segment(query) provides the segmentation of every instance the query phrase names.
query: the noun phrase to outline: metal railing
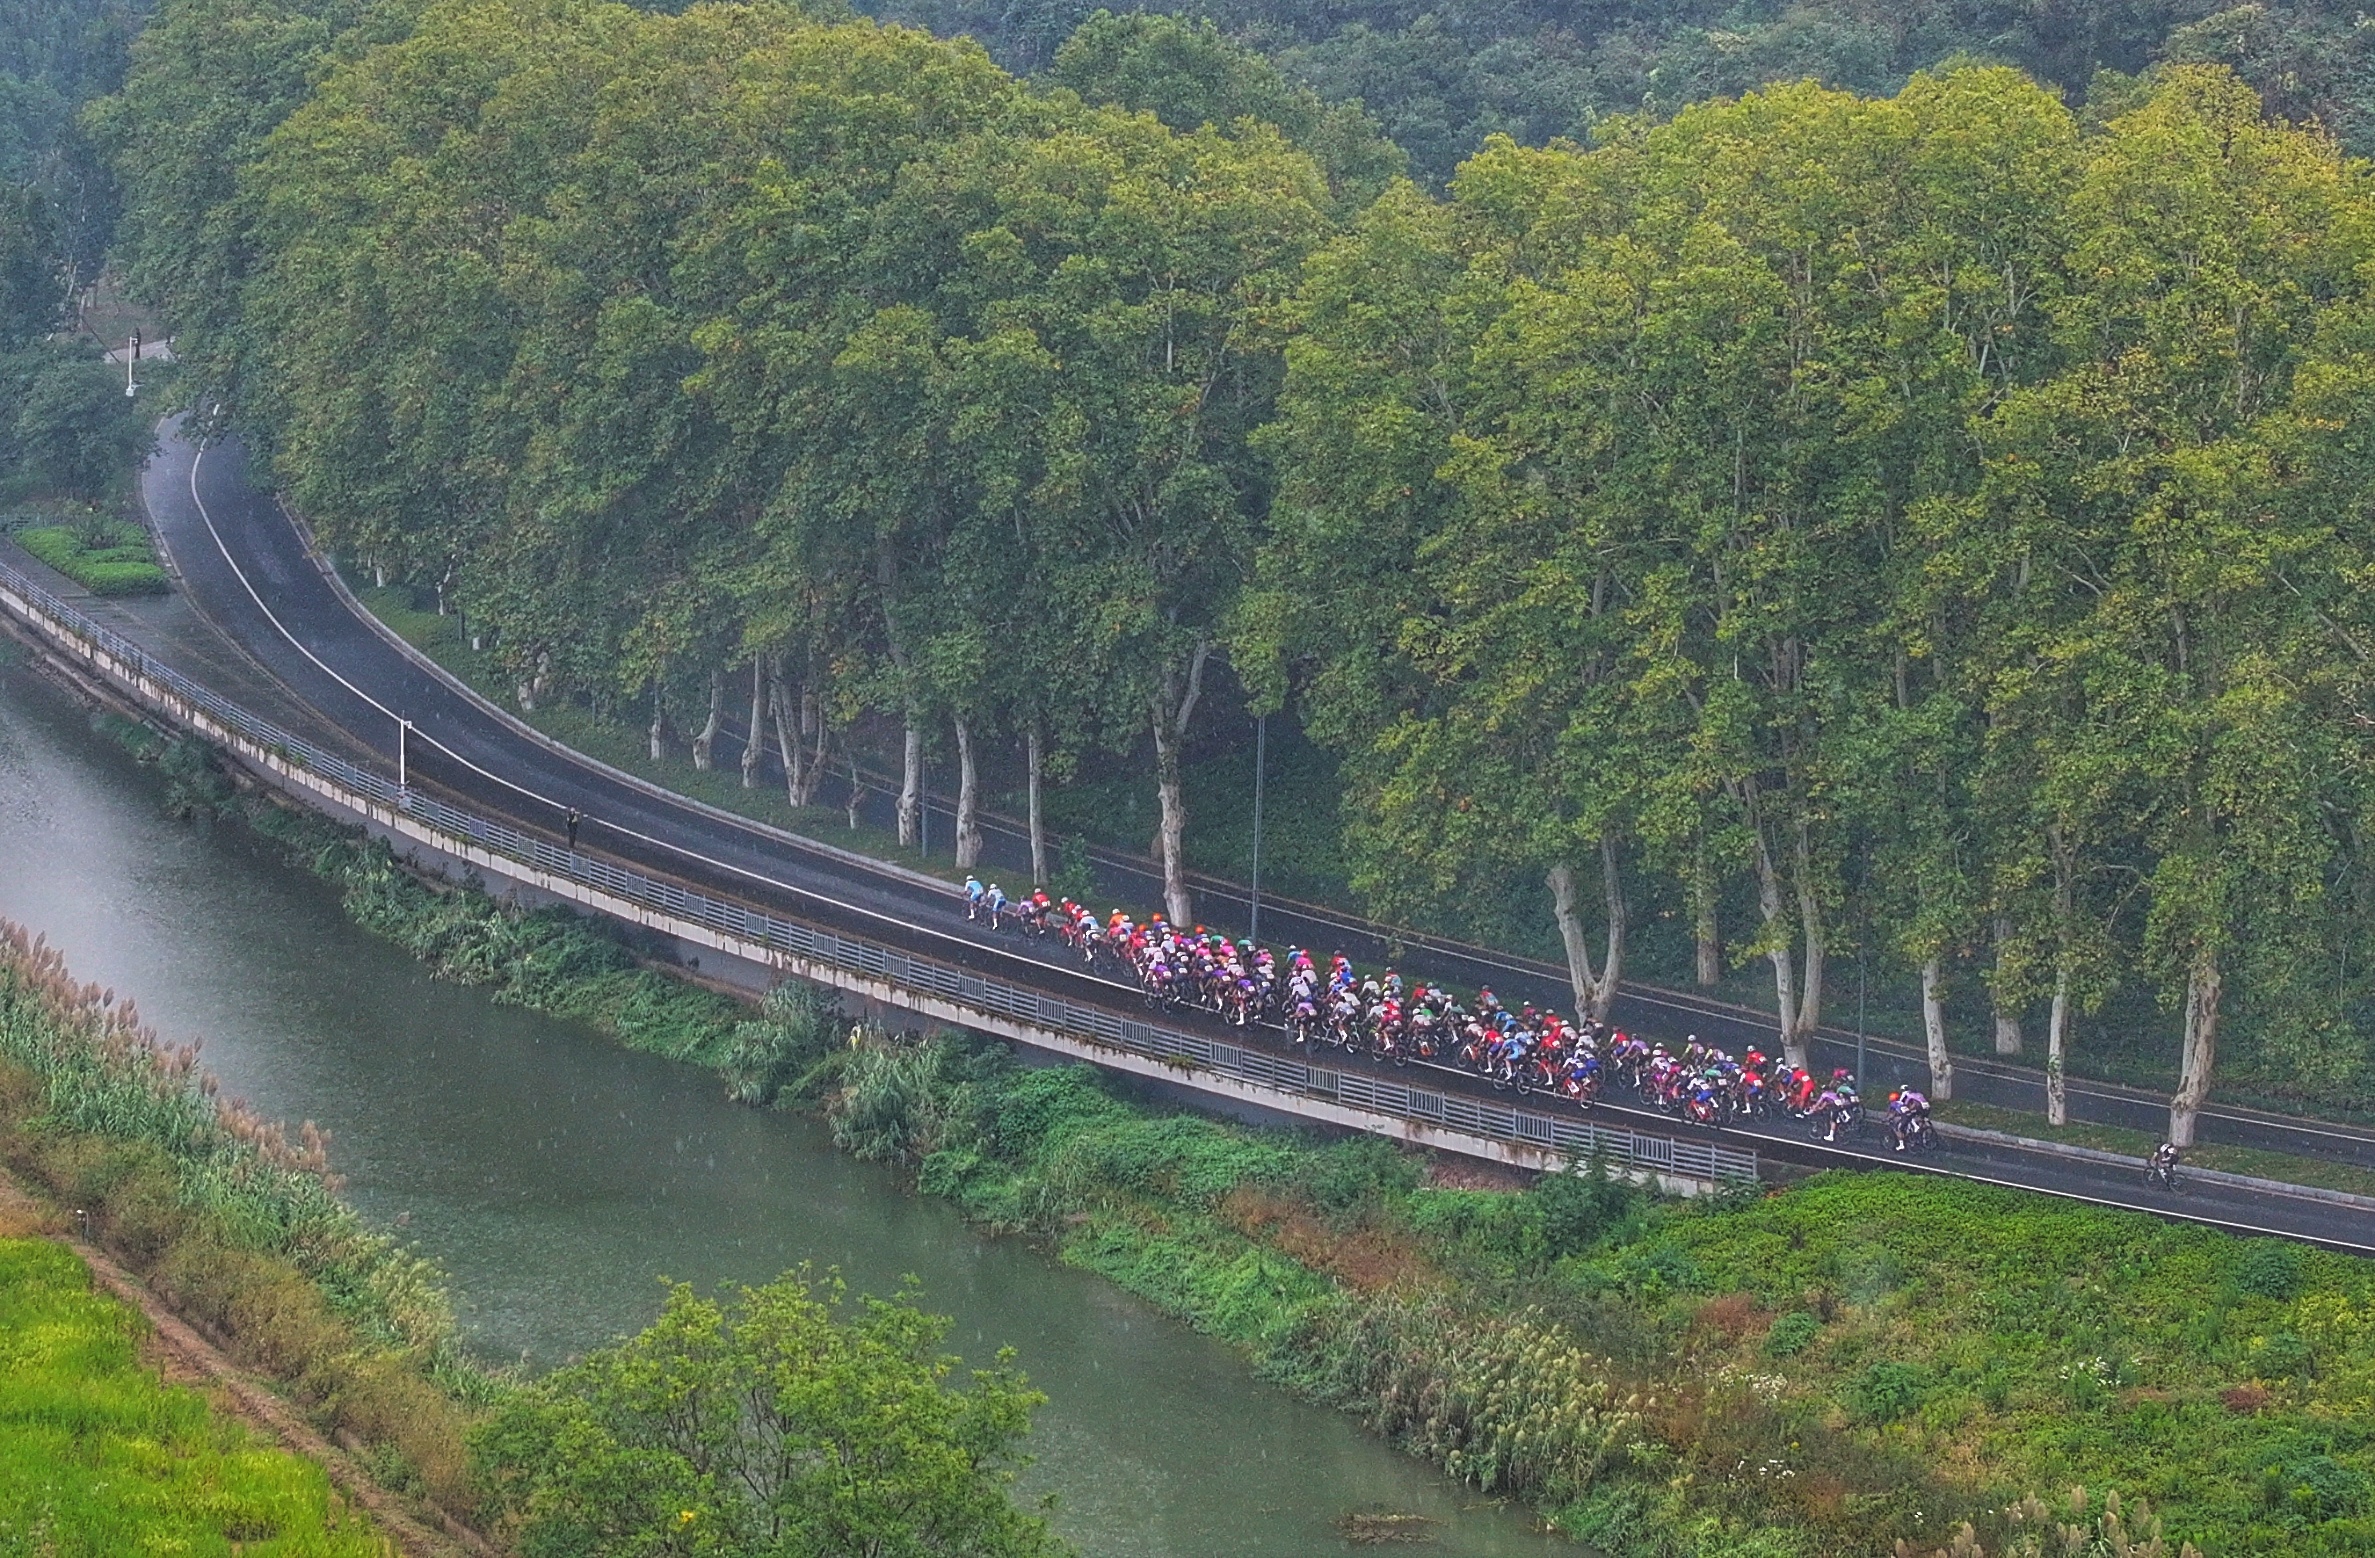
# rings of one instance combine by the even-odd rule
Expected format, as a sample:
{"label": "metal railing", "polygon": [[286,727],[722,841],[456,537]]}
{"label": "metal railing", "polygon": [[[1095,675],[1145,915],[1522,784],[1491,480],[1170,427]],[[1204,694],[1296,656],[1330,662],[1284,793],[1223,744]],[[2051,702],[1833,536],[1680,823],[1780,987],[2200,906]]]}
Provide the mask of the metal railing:
{"label": "metal railing", "polygon": [[1379,1075],[1312,1063],[1068,1001],[1021,985],[774,914],[566,849],[505,823],[466,812],[340,757],[224,699],[0,562],[0,602],[61,649],[74,652],[144,704],[186,725],[196,713],[254,754],[306,772],[333,798],[359,811],[373,805],[401,814],[428,832],[743,943],[776,949],[808,963],[858,974],[900,992],[929,996],[982,1015],[1204,1071],[1253,1086],[1540,1150],[1707,1181],[1756,1180],[1759,1160],[1752,1150],[1607,1126],[1574,1114],[1541,1112]]}

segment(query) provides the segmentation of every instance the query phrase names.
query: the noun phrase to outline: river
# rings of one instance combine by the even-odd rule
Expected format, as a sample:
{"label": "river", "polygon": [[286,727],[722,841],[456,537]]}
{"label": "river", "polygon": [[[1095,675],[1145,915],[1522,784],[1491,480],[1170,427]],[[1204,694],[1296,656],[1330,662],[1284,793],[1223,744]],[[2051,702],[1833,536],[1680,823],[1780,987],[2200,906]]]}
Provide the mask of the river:
{"label": "river", "polygon": [[734,1107],[710,1075],[623,1050],[592,1033],[429,979],[415,960],[348,923],[331,892],[242,829],[182,825],[163,815],[160,779],[91,730],[85,712],[10,656],[0,667],[0,911],[64,948],[78,976],[133,995],[145,1017],[173,1040],[204,1039],[203,1063],[268,1115],[322,1123],[354,1203],[375,1220],[396,1222],[447,1272],[466,1344],[487,1359],[545,1366],[642,1326],[657,1312],[662,1276],[699,1284],[763,1280],[802,1262],[839,1268],[855,1289],[883,1292],[914,1275],[930,1308],[953,1316],[952,1348],[982,1360],[1006,1344],[1050,1402],[1036,1417],[1029,1491],[1055,1494],[1057,1528],[1093,1558],[1292,1557],[1350,1549],[1334,1528],[1347,1511],[1400,1511],[1436,1520],[1428,1552],[1474,1558],[1578,1552],[1361,1433],[1350,1421],[1265,1386],[1233,1352],[1018,1240],[982,1237],[941,1204],[909,1195],[890,1172],[839,1155],[814,1121]]}

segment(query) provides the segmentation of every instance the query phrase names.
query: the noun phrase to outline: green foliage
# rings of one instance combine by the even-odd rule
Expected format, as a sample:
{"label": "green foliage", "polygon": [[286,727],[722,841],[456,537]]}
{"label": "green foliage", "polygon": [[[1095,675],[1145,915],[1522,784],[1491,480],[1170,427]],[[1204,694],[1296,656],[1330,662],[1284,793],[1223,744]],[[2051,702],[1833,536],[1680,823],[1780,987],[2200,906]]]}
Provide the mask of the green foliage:
{"label": "green foliage", "polygon": [[2302,1267],[2298,1250],[2291,1245],[2273,1240],[2254,1240],[2245,1244],[2235,1268],[2234,1285],[2242,1294],[2284,1302],[2298,1297],[2302,1281]]}
{"label": "green foliage", "polygon": [[223,1550],[227,1539],[254,1551],[379,1558],[385,1541],[332,1493],[320,1467],[254,1438],[188,1387],[167,1387],[139,1360],[140,1320],[128,1307],[91,1291],[91,1276],[70,1252],[44,1240],[0,1239],[0,1330],[8,1366],[0,1371],[0,1546],[15,1551],[83,1554]]}
{"label": "green foliage", "polygon": [[1766,1356],[1778,1359],[1786,1359],[1804,1352],[1820,1334],[1821,1322],[1814,1314],[1803,1310],[1796,1310],[1782,1316],[1768,1330],[1764,1345]]}
{"label": "green foliage", "polygon": [[818,1280],[803,1268],[760,1287],[733,1290],[722,1303],[673,1286],[661,1317],[637,1337],[590,1355],[509,1398],[472,1441],[486,1485],[522,1552],[532,1558],[667,1553],[765,1553],[830,1558],[847,1553],[1025,1555],[1064,1552],[1041,1518],[1018,1509],[1009,1493],[1032,1409],[1045,1401],[1012,1369],[1010,1352],[959,1390],[948,1382],[955,1360],[938,1353],[949,1322],[919,1310],[913,1292],[848,1305],[838,1280]]}
{"label": "green foliage", "polygon": [[729,1097],[746,1104],[763,1107],[807,1095],[809,1080],[833,1049],[840,1031],[837,1006],[821,988],[792,983],[777,986],[763,999],[757,1019],[736,1024],[731,1044],[720,1062]]}
{"label": "green foliage", "polygon": [[1330,104],[1306,86],[1288,82],[1275,64],[1245,45],[1226,38],[1209,19],[1190,21],[1157,13],[1099,11],[1083,20],[1058,50],[1044,80],[1078,93],[1084,100],[1150,112],[1175,130],[1191,133],[1207,125],[1229,132],[1245,119],[1279,128],[1319,161],[1348,208],[1364,204],[1404,171],[1405,158],[1358,104]]}
{"label": "green foliage", "polygon": [[1847,1396],[1852,1410],[1866,1422],[1883,1425],[1897,1421],[1916,1410],[1929,1393],[1933,1384],[1927,1371],[1917,1365],[1885,1360],[1870,1364],[1861,1375],[1852,1381]]}
{"label": "green foliage", "polygon": [[123,491],[152,442],[149,405],[125,396],[120,371],[109,368],[87,342],[57,341],[34,344],[0,356],[0,495],[48,495],[90,504]]}
{"label": "green foliage", "polygon": [[15,533],[14,539],[36,557],[101,597],[163,593],[169,584],[143,528],[127,523],[110,523],[93,535],[88,527],[58,525],[33,527]]}

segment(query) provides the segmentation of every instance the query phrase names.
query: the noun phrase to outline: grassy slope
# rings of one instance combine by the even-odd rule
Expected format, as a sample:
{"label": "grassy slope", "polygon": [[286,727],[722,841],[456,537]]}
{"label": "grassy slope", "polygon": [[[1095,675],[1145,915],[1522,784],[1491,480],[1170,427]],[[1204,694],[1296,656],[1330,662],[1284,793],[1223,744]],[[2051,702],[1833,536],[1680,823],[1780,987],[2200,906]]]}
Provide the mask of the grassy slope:
{"label": "grassy slope", "polygon": [[211,1411],[196,1391],[166,1385],[137,1358],[140,1321],[125,1305],[91,1292],[88,1273],[70,1252],[40,1239],[0,1240],[0,1550],[61,1555],[159,1553],[377,1557],[389,1549],[364,1519],[334,1497],[319,1466],[259,1442],[242,1426]]}
{"label": "grassy slope", "polygon": [[[1118,1103],[1085,1073],[1016,1070],[979,1057],[938,1062],[939,1083],[919,1086],[916,1059],[859,1057],[831,1105],[844,1146],[918,1160],[924,1187],[955,1196],[977,1219],[1042,1230],[1072,1259],[1247,1348],[1268,1373],[1343,1407],[1477,1482],[1558,1508],[1568,1528],[1620,1553],[1883,1553],[1899,1535],[1940,1546],[1956,1520],[1990,1524],[2023,1493],[2083,1486],[2148,1497],[2167,1514],[2169,1535],[2212,1554],[2353,1554],[2375,1550],[2375,1264],[1986,1187],[1895,1175],[1832,1175],[1762,1198],[1680,1208],[1584,1183],[1509,1194],[1427,1187],[1374,1143],[1320,1147]],[[1505,1471],[1518,1446],[1589,1408],[1604,1429],[1639,1402],[1626,1453],[1593,1474]],[[1524,1394],[1558,1373],[1567,1349],[1579,1349],[1605,1394],[1542,1420]],[[1496,1339],[1525,1331],[1539,1317],[1523,1370],[1494,1369]]]}

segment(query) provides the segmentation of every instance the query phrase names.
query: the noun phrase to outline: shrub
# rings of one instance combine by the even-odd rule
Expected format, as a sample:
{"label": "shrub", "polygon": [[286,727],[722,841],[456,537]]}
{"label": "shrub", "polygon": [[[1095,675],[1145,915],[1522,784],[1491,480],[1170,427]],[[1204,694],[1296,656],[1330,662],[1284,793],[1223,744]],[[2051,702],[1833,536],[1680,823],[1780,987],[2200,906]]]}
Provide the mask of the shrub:
{"label": "shrub", "polygon": [[778,986],[764,998],[758,1018],[737,1025],[722,1064],[728,1097],[760,1108],[777,1103],[789,1089],[794,1097],[804,1090],[797,1085],[833,1051],[839,1027],[838,1008],[830,995],[820,988],[797,983]]}
{"label": "shrub", "polygon": [[2280,1301],[2289,1301],[2298,1296],[2303,1280],[2299,1253],[2290,1245],[2266,1238],[2245,1241],[2235,1268],[2235,1287],[2244,1294]]}
{"label": "shrub", "polygon": [[1765,1339],[1764,1352],[1775,1359],[1792,1357],[1802,1353],[1814,1340],[1821,1330],[1821,1323],[1814,1314],[1804,1310],[1798,1310],[1782,1315],[1770,1328]]}
{"label": "shrub", "polygon": [[1052,1558],[1063,1551],[1042,1517],[1022,1511],[1008,1494],[1031,1411],[1043,1401],[1011,1368],[1009,1353],[959,1391],[947,1383],[955,1360],[938,1354],[949,1324],[918,1309],[912,1293],[846,1306],[838,1281],[818,1283],[804,1269],[717,1303],[675,1286],[658,1321],[642,1333],[516,1394],[474,1438],[489,1498],[505,1511],[523,1553],[587,1558],[668,1553],[964,1553],[986,1558]]}
{"label": "shrub", "polygon": [[101,597],[165,593],[169,578],[154,558],[144,533],[136,526],[107,521],[100,534],[91,534],[87,528],[64,525],[39,526],[20,531],[16,538],[28,553]]}
{"label": "shrub", "polygon": [[1918,1409],[1934,1385],[1930,1372],[1918,1365],[1886,1360],[1870,1364],[1849,1390],[1849,1405],[1859,1418],[1875,1424],[1886,1424],[1907,1416]]}
{"label": "shrub", "polygon": [[2365,1473],[2326,1454],[2315,1454],[2269,1468],[2263,1484],[2264,1497],[2280,1516],[2292,1522],[2314,1524],[2358,1514],[2366,1508],[2370,1483]]}

